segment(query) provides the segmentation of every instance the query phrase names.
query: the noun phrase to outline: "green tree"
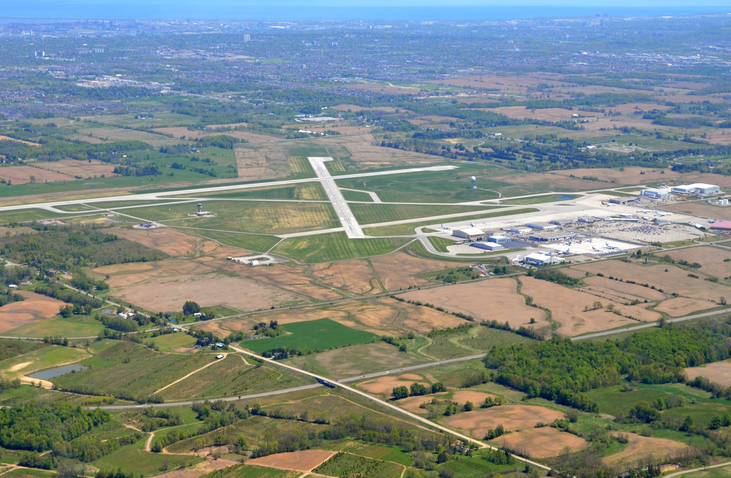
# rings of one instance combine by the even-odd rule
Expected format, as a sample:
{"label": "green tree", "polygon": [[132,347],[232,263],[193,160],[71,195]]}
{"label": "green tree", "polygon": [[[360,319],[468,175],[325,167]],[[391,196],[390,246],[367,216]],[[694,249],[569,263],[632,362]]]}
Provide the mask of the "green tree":
{"label": "green tree", "polygon": [[392,396],[394,400],[398,400],[409,397],[409,390],[404,386],[399,386],[392,389]]}
{"label": "green tree", "polygon": [[197,313],[201,311],[199,304],[193,301],[186,301],[184,305],[183,306],[183,311],[184,315],[189,315]]}

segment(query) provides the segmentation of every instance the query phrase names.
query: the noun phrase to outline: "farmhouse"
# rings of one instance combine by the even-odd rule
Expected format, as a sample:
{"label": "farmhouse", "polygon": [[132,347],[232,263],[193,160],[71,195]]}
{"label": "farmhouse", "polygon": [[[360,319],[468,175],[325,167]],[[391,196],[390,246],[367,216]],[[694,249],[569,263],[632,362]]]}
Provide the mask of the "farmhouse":
{"label": "farmhouse", "polygon": [[472,227],[466,228],[453,230],[453,235],[460,238],[464,238],[470,241],[486,240],[486,236],[485,232],[480,229]]}

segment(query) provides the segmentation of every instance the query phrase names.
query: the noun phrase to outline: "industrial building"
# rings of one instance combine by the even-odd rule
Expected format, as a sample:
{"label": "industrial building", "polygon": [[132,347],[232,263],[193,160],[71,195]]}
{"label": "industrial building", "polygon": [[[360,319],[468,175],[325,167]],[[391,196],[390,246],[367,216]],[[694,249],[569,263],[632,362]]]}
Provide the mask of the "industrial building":
{"label": "industrial building", "polygon": [[713,185],[702,183],[695,183],[693,184],[676,186],[672,188],[671,192],[675,194],[686,195],[696,194],[701,195],[709,195],[721,193],[719,185]]}
{"label": "industrial building", "polygon": [[521,235],[527,234],[531,232],[531,228],[526,227],[518,228],[512,227],[508,229],[508,232]]}
{"label": "industrial building", "polygon": [[538,253],[534,253],[526,256],[523,260],[523,262],[529,264],[539,266],[559,264],[564,263],[565,259],[561,257],[543,254]]}
{"label": "industrial building", "polygon": [[529,240],[536,242],[549,242],[562,241],[569,240],[577,235],[574,233],[556,231],[558,232],[547,231],[545,232],[536,232],[529,235]]}
{"label": "industrial building", "polygon": [[501,235],[492,235],[486,238],[488,242],[497,243],[505,243],[510,241],[511,240],[509,237]]}
{"label": "industrial building", "polygon": [[469,228],[455,229],[453,230],[452,234],[456,237],[467,239],[470,241],[478,241],[486,239],[486,233],[480,229],[472,227],[467,227]]}
{"label": "industrial building", "polygon": [[731,221],[717,221],[710,225],[711,229],[717,230],[725,232],[730,232],[731,230]]}
{"label": "industrial building", "polygon": [[659,189],[651,188],[649,189],[645,189],[641,191],[641,196],[656,199],[668,197],[669,193],[667,189]]}
{"label": "industrial building", "polygon": [[475,242],[470,244],[470,246],[489,251],[497,251],[506,249],[501,245],[493,242]]}
{"label": "industrial building", "polygon": [[525,225],[530,228],[535,230],[548,231],[552,231],[558,228],[558,226],[554,224],[531,223],[529,223]]}

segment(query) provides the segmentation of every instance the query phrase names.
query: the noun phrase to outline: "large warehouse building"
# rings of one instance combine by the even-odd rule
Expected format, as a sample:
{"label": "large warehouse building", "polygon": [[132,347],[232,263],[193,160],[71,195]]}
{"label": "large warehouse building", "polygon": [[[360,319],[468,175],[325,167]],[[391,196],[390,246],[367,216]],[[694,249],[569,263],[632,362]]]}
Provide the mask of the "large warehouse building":
{"label": "large warehouse building", "polygon": [[564,263],[565,259],[561,257],[537,253],[533,253],[526,256],[523,260],[523,262],[529,264],[539,266],[550,265]]}
{"label": "large warehouse building", "polygon": [[716,194],[720,193],[720,187],[717,185],[713,185],[702,183],[695,183],[693,184],[676,186],[672,188],[671,192],[675,194],[686,195],[698,194],[699,195],[709,195]]}
{"label": "large warehouse building", "polygon": [[472,227],[467,227],[469,228],[455,229],[453,231],[453,235],[460,238],[467,239],[470,241],[478,241],[486,239],[486,233],[480,229]]}
{"label": "large warehouse building", "polygon": [[640,195],[645,197],[654,198],[662,198],[667,197],[669,193],[667,189],[660,189],[650,188],[642,190]]}

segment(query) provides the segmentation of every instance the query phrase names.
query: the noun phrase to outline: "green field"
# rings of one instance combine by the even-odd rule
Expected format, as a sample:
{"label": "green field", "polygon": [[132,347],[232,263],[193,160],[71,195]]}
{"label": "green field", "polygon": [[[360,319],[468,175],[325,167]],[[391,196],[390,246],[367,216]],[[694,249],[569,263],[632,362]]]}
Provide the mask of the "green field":
{"label": "green field", "polygon": [[537,204],[560,201],[563,200],[558,198],[569,196],[573,200],[581,195],[575,195],[556,194],[552,195],[537,196],[522,198],[500,200],[500,204],[505,205],[524,205]]}
{"label": "green field", "polygon": [[32,337],[61,336],[68,338],[79,337],[94,337],[103,331],[104,327],[101,322],[96,320],[89,316],[74,316],[67,318],[59,317],[39,320],[4,332],[2,335],[18,337]]}
{"label": "green field", "polygon": [[195,398],[214,398],[248,394],[293,387],[314,382],[312,380],[268,366],[256,366],[248,364],[238,355],[231,354],[204,370],[189,377],[161,392],[162,397],[167,400],[177,400]]}
{"label": "green field", "polygon": [[[381,200],[388,202],[423,202],[429,203],[474,201],[498,198],[497,190],[513,187],[512,184],[493,179],[495,176],[516,174],[516,172],[497,168],[487,165],[467,164],[458,161],[458,169],[434,172],[421,172],[371,177],[367,178],[340,179],[336,181],[337,185],[344,188],[364,190],[376,192]],[[470,176],[476,176],[479,189],[471,189]]]}
{"label": "green field", "polygon": [[294,348],[304,353],[322,351],[350,345],[369,343],[378,339],[377,335],[344,326],[330,319],[325,318],[316,320],[288,324],[284,327],[288,334],[273,338],[242,341],[240,345],[245,348],[257,352],[261,352],[281,347]]}
{"label": "green field", "polygon": [[432,206],[418,205],[370,204],[362,204],[358,203],[349,205],[358,222],[362,225],[367,224],[373,224],[425,217],[465,213],[489,210],[495,208],[482,206],[473,207],[457,206],[431,205]]}
{"label": "green field", "polygon": [[[195,230],[194,233],[208,238],[229,246],[237,247],[256,252],[266,252],[279,242],[280,238],[274,236],[261,234],[247,234],[243,233]],[[181,232],[190,232],[190,229],[182,229]]]}
{"label": "green field", "polygon": [[347,190],[341,190],[342,195],[346,201],[372,202],[374,201],[370,194],[361,191]]}
{"label": "green field", "polygon": [[214,360],[211,354],[180,355],[176,354],[163,354],[130,342],[117,342],[82,362],[83,365],[89,365],[89,369],[77,373],[63,375],[53,380],[59,389],[115,396],[122,398],[134,398],[147,397],[155,391]]}
{"label": "green field", "polygon": [[519,462],[509,465],[496,465],[484,459],[479,455],[468,457],[460,457],[455,460],[450,460],[441,465],[436,468],[441,471],[445,469],[453,471],[455,477],[466,478],[481,478],[487,476],[493,476],[498,473],[503,473],[514,470],[520,466]]}
{"label": "green field", "polygon": [[313,472],[330,476],[348,478],[364,477],[395,478],[400,478],[404,469],[401,465],[391,462],[362,457],[341,452],[334,456],[318,467],[313,470]]}
{"label": "green field", "polygon": [[407,243],[410,239],[402,238],[356,239],[348,239],[345,232],[329,233],[285,239],[271,251],[274,253],[308,263],[315,263],[374,256],[386,254]]}
{"label": "green field", "polygon": [[[203,197],[235,199],[261,199],[284,200],[329,200],[321,184],[314,182],[288,186],[266,187],[251,189],[243,189],[230,192],[211,192],[183,195],[178,197],[184,198],[189,197],[198,198]],[[371,197],[366,195],[369,199]]]}
{"label": "green field", "polygon": [[163,223],[170,226],[182,226],[201,229],[212,229],[220,231],[246,232],[268,234],[284,234],[319,229],[338,227],[340,224],[331,205],[324,203],[292,203],[245,201],[237,202],[212,200],[202,202],[204,210],[211,212],[213,217],[189,217],[188,214],[196,213],[195,203],[162,206],[125,209],[125,213],[133,216]]}
{"label": "green field", "polygon": [[[665,398],[672,395],[683,397],[687,402],[694,401],[698,404],[709,404],[711,401],[707,392],[680,384],[651,385],[647,384],[635,384],[633,391],[622,392],[620,386],[593,390],[585,393],[599,403],[599,412],[617,416],[620,413],[626,413],[633,404],[640,401],[651,403],[658,398]],[[669,410],[663,413],[671,412],[673,415],[677,413],[683,414],[689,411],[688,406]]]}
{"label": "green field", "polygon": [[434,246],[437,251],[445,253],[448,252],[447,247],[454,245],[455,241],[449,239],[438,237],[433,236],[429,236],[428,239],[430,243]]}
{"label": "green field", "polygon": [[56,476],[56,472],[34,469],[17,468],[1,475],[4,477],[11,478],[23,478],[27,477],[40,478],[48,478]]}
{"label": "green field", "polygon": [[301,476],[301,472],[289,471],[252,465],[241,464],[215,471],[204,475],[205,478],[297,478]]}
{"label": "green field", "polygon": [[181,347],[190,347],[194,346],[196,342],[195,338],[187,334],[181,332],[177,333],[161,335],[151,339],[153,343],[159,347],[161,352],[174,352],[173,349]]}
{"label": "green field", "polygon": [[530,339],[508,331],[479,326],[471,328],[468,332],[446,335],[437,335],[436,337],[430,338],[431,344],[421,349],[422,353],[439,360],[455,358],[462,356],[472,355],[482,352],[486,352],[497,346],[506,347],[521,343],[526,343],[531,341]]}
{"label": "green field", "polygon": [[88,356],[86,352],[75,348],[52,345],[23,354],[0,362],[0,372],[2,372],[4,378],[14,378],[19,375],[26,375],[34,372],[51,368],[62,363],[67,364],[77,362]]}
{"label": "green field", "polygon": [[109,470],[115,470],[119,468],[123,470],[133,470],[137,476],[141,475],[146,476],[156,475],[169,470],[173,470],[182,466],[189,466],[204,460],[194,455],[157,454],[148,452],[144,450],[145,438],[135,444],[122,447],[112,453],[93,462],[93,465],[100,469]]}
{"label": "green field", "polygon": [[731,466],[727,465],[727,466],[706,470],[700,471],[693,473],[687,473],[682,475],[678,478],[690,477],[695,478],[731,478]]}
{"label": "green field", "polygon": [[[418,227],[432,225],[438,222],[438,220],[426,220],[422,221],[417,221],[405,224],[369,228],[363,229],[367,235],[374,236],[405,235],[410,235],[414,234],[414,229]],[[473,219],[481,219],[497,217],[530,213],[540,211],[535,208],[521,208],[523,209],[506,210],[474,215],[468,213],[452,220],[458,220],[463,221]]]}

